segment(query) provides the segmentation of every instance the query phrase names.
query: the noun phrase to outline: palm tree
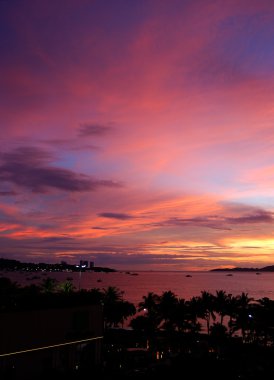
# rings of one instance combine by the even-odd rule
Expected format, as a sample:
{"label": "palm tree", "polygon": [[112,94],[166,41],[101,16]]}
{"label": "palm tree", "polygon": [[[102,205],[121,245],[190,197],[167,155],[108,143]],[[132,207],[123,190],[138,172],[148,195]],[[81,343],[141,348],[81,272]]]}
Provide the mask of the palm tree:
{"label": "palm tree", "polygon": [[152,313],[153,315],[158,308],[158,306],[160,301],[160,297],[156,293],[150,292],[148,292],[147,296],[143,296],[143,301],[142,301],[138,304],[139,308],[138,311],[144,310],[147,312],[147,316],[148,315]]}
{"label": "palm tree", "polygon": [[110,286],[108,287],[103,289],[103,300],[104,304],[109,304],[114,303],[118,301],[121,301],[123,297],[123,292],[118,288],[114,286]]}
{"label": "palm tree", "polygon": [[138,311],[143,311],[145,314],[146,318],[148,318],[149,323],[148,323],[151,327],[152,330],[155,331],[159,325],[161,321],[161,317],[159,312],[159,308],[160,298],[157,293],[150,292],[146,295],[148,296],[143,296],[143,301],[141,301],[138,305]]}
{"label": "palm tree", "polygon": [[104,307],[104,311],[105,327],[108,328],[112,327],[116,327],[121,323],[123,327],[124,320],[136,313],[136,308],[132,303],[123,300],[123,291],[122,291],[116,287],[110,286],[103,290],[103,294],[102,301]]}
{"label": "palm tree", "polygon": [[227,306],[227,310],[226,312],[229,317],[228,326],[229,330],[229,334],[230,338],[233,334],[235,329],[235,326],[237,315],[238,304],[237,297],[233,296],[230,294],[228,294],[227,299],[227,303],[226,308]]}
{"label": "palm tree", "polygon": [[248,297],[248,293],[246,293],[242,292],[241,295],[240,295],[236,297],[237,303],[237,315],[235,323],[235,330],[241,330],[242,338],[244,342],[246,339],[246,332],[249,327],[250,327],[250,323],[252,322],[253,316],[250,312],[250,302],[254,300],[252,299],[254,298]]}
{"label": "palm tree", "polygon": [[127,301],[121,300],[123,301],[117,301],[114,315],[116,316],[116,320],[114,321],[114,325],[117,326],[120,324],[122,325],[122,329],[124,325],[124,321],[128,319],[127,318],[132,316],[136,313],[136,309],[133,303]]}
{"label": "palm tree", "polygon": [[207,325],[207,329],[208,335],[210,332],[210,325],[211,317],[215,322],[216,317],[214,313],[214,308],[215,296],[210,293],[206,291],[202,291],[200,296],[199,299],[201,310],[201,318],[205,320]]}
{"label": "palm tree", "polygon": [[174,330],[176,309],[178,305],[178,299],[176,295],[171,291],[164,291],[160,297],[159,304],[159,313],[161,318],[164,322],[163,327],[168,330]]}
{"label": "palm tree", "polygon": [[198,318],[202,318],[203,315],[201,309],[201,305],[200,298],[196,296],[190,299],[187,303],[187,309],[189,325],[190,332],[195,335],[195,334],[201,330],[201,325],[198,321]]}
{"label": "palm tree", "polygon": [[273,344],[274,338],[274,301],[269,299],[267,296],[263,298],[258,300],[258,306],[255,310],[255,317],[254,315],[255,323],[255,327],[257,338],[261,340],[266,347],[269,343]]}
{"label": "palm tree", "polygon": [[174,315],[174,322],[179,332],[186,332],[186,330],[190,328],[190,320],[189,315],[190,317],[189,310],[189,302],[188,302],[183,299],[178,299],[178,301]]}
{"label": "palm tree", "polygon": [[138,311],[145,314],[138,316],[131,321],[132,328],[143,329],[141,330],[145,332],[147,341],[147,347],[151,347],[155,333],[159,326],[161,321],[161,317],[159,311],[160,296],[153,292],[148,292],[148,295],[141,297],[144,299],[138,305]]}
{"label": "palm tree", "polygon": [[214,301],[214,308],[216,312],[220,315],[220,324],[223,325],[223,320],[226,315],[228,315],[228,307],[229,301],[231,294],[227,294],[226,291],[222,290],[218,290],[217,289],[216,294]]}

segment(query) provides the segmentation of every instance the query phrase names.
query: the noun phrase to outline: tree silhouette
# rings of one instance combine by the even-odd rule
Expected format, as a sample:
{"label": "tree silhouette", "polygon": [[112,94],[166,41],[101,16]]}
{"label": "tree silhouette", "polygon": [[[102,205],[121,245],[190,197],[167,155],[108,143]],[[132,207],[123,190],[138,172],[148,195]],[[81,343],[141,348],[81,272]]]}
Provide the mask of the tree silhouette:
{"label": "tree silhouette", "polygon": [[158,306],[160,315],[162,320],[163,320],[163,324],[162,327],[167,330],[174,330],[175,326],[176,311],[178,304],[178,299],[176,295],[171,291],[170,290],[168,291],[164,291],[160,297]]}
{"label": "tree silhouette", "polygon": [[54,278],[48,277],[44,279],[43,280],[40,286],[43,293],[52,293],[56,290],[58,281]]}
{"label": "tree silhouette", "polygon": [[58,290],[59,290],[64,293],[68,294],[73,292],[75,290],[75,286],[74,286],[72,281],[71,280],[67,280],[63,282],[58,285]]}
{"label": "tree silhouette", "polygon": [[116,327],[121,323],[123,327],[124,320],[133,315],[137,312],[135,307],[132,303],[123,300],[123,293],[118,287],[109,286],[108,288],[104,289],[102,295],[102,301],[104,308],[104,312],[105,328]]}
{"label": "tree silhouette", "polygon": [[237,305],[237,314],[235,322],[234,331],[241,330],[241,333],[243,341],[247,340],[246,339],[246,331],[248,330],[253,319],[253,314],[250,313],[250,302],[254,300],[252,297],[248,297],[248,293],[246,293],[242,292],[241,295],[240,295],[236,297]]}
{"label": "tree silhouette", "polygon": [[195,335],[195,334],[201,330],[201,325],[198,321],[198,318],[202,318],[203,316],[203,310],[201,309],[201,305],[200,298],[196,296],[190,299],[187,303],[188,307],[188,312],[189,316],[188,319],[190,322],[189,326],[190,330],[191,333]]}
{"label": "tree silhouette", "polygon": [[218,290],[217,289],[216,294],[214,301],[214,306],[215,310],[220,316],[220,324],[223,325],[223,320],[226,315],[228,315],[229,302],[230,298],[231,295],[226,293],[226,291],[222,290]]}
{"label": "tree silhouette", "polygon": [[200,307],[201,315],[200,313],[201,318],[205,320],[207,325],[207,332],[209,335],[210,331],[210,325],[211,317],[215,322],[216,317],[214,313],[214,301],[215,297],[210,293],[206,291],[202,291],[201,295],[198,299],[199,304],[200,302]]}

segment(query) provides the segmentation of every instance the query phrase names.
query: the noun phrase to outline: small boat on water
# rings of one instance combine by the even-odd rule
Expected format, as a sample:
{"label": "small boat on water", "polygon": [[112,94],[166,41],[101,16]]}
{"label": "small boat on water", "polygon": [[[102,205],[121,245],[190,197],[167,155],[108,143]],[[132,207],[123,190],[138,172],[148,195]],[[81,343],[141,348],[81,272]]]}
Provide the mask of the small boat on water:
{"label": "small boat on water", "polygon": [[230,273],[225,276],[234,276]]}
{"label": "small boat on water", "polygon": [[137,276],[139,274],[137,273],[133,273],[128,271],[125,273],[133,276]]}
{"label": "small boat on water", "polygon": [[191,275],[187,274],[186,277],[193,277]]}

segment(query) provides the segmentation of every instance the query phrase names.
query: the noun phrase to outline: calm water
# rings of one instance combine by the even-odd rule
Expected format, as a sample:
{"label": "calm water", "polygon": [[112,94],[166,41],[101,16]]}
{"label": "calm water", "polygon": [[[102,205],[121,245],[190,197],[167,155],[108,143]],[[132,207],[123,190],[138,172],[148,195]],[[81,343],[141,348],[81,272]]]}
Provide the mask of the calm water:
{"label": "calm water", "polygon": [[86,289],[95,288],[103,289],[109,286],[115,286],[124,292],[124,299],[134,303],[136,305],[142,300],[142,296],[151,291],[160,295],[163,291],[170,290],[174,292],[178,297],[188,300],[193,296],[198,296],[204,290],[215,294],[215,290],[223,290],[234,295],[238,295],[244,292],[256,299],[267,297],[274,300],[274,273],[261,273],[259,276],[254,273],[234,273],[228,277],[228,272],[132,272],[128,273],[124,272],[104,273],[79,273],[75,272],[71,273],[23,273],[1,272],[0,275],[8,277],[18,282],[23,285],[27,285],[33,283],[39,284],[47,276],[56,278],[60,282],[64,281],[68,278],[72,278],[74,285],[77,289],[82,288]]}

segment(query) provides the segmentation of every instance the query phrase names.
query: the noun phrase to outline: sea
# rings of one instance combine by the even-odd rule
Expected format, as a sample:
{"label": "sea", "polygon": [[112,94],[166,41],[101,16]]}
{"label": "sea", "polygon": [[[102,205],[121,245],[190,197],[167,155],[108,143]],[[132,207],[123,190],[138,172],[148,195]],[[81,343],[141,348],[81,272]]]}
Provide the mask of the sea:
{"label": "sea", "polygon": [[33,284],[40,284],[44,278],[50,277],[54,278],[60,283],[71,279],[76,290],[97,288],[103,290],[110,286],[116,287],[122,292],[124,300],[132,302],[136,307],[149,292],[153,292],[160,295],[165,291],[172,291],[178,297],[182,299],[188,300],[194,296],[199,296],[203,290],[216,295],[216,290],[223,290],[234,296],[240,295],[243,292],[256,300],[266,297],[270,299],[274,300],[274,272],[194,272],[172,271],[137,271],[95,272],[15,272],[1,271],[0,276],[4,277],[8,277],[22,286]]}

